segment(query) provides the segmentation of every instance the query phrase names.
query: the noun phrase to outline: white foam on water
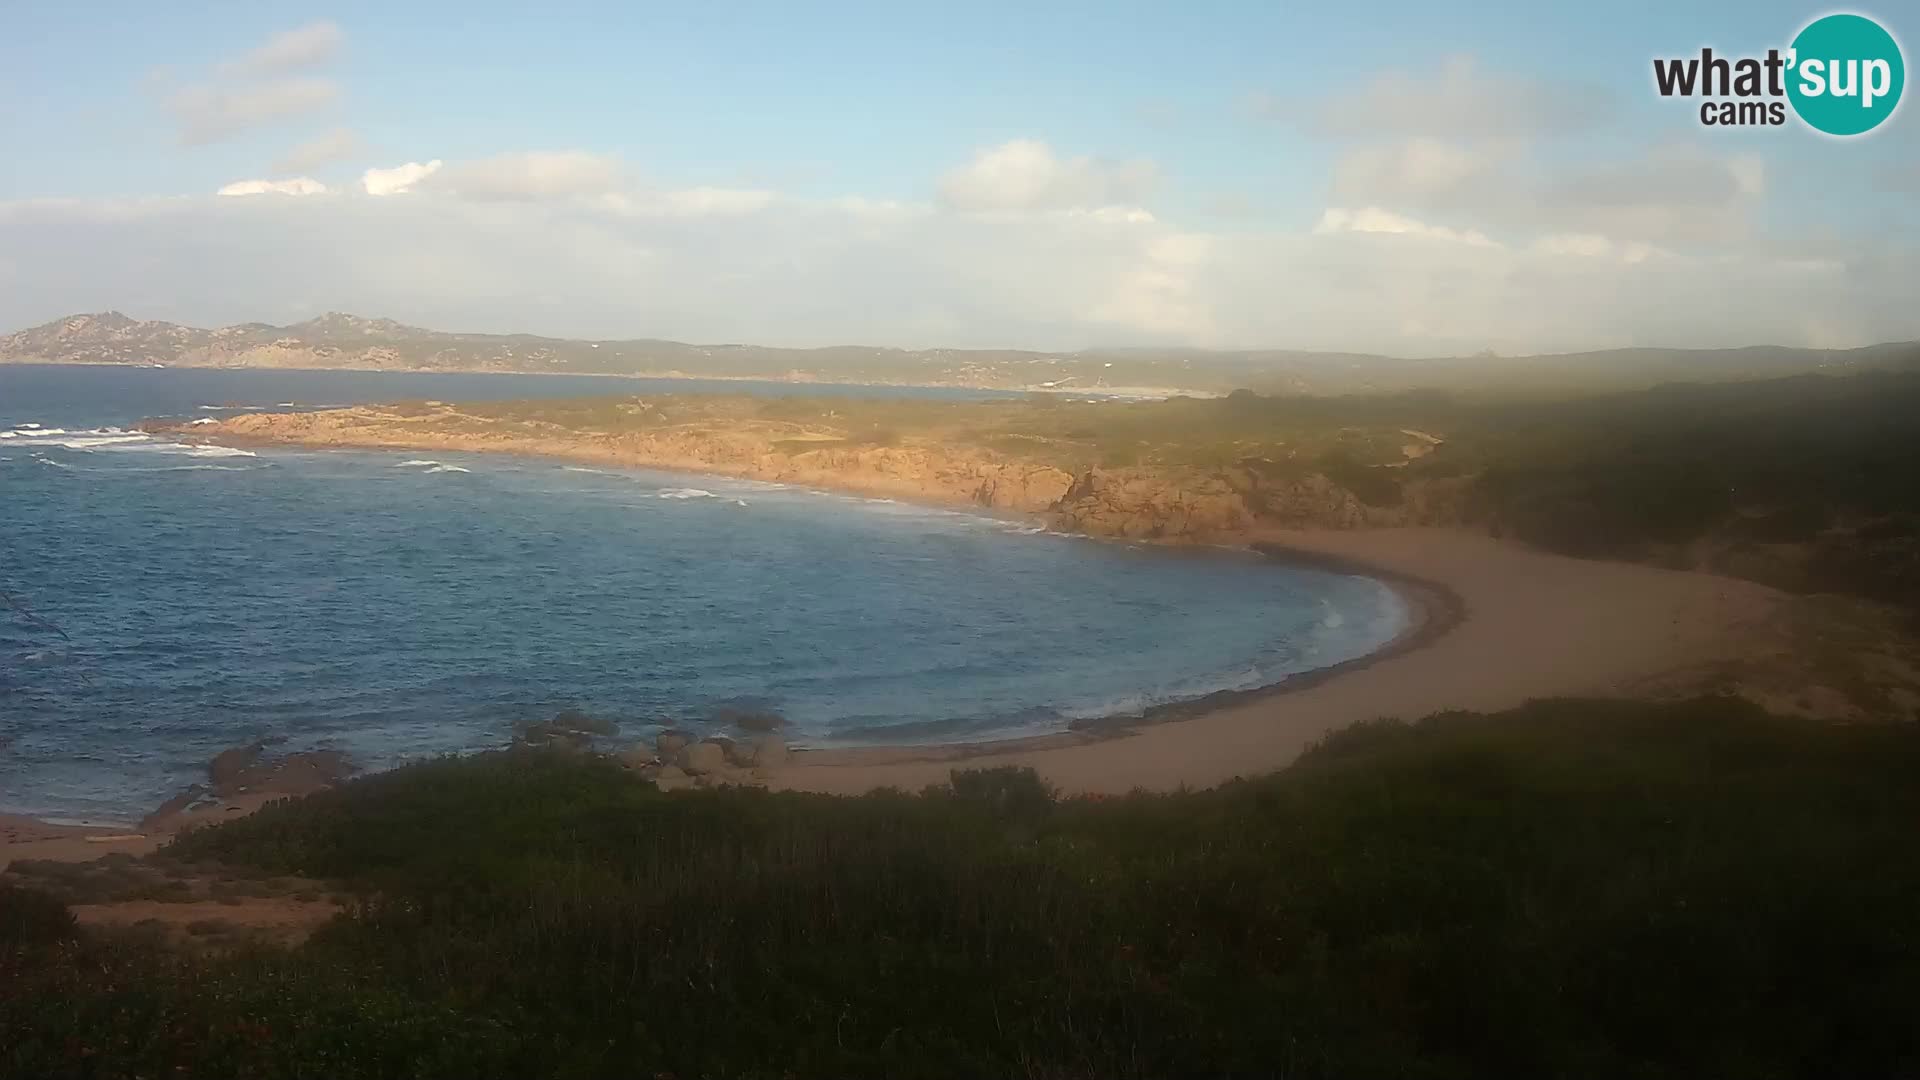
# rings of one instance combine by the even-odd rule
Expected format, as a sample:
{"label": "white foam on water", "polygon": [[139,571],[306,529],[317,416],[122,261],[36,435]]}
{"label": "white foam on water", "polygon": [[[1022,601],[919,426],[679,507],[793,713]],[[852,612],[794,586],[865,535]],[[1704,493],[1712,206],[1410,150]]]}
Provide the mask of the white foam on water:
{"label": "white foam on water", "polygon": [[25,444],[40,447],[54,447],[81,452],[114,451],[185,455],[199,457],[256,456],[254,452],[228,447],[180,443],[157,440],[149,434],[113,427],[95,429],[73,430],[54,428],[0,432],[0,439],[31,440]]}
{"label": "white foam on water", "polygon": [[469,473],[469,469],[455,465],[436,464],[423,472],[430,474],[435,473]]}
{"label": "white foam on water", "polygon": [[212,418],[200,418],[190,422],[190,426],[198,426],[218,424],[219,420]]}
{"label": "white foam on water", "polygon": [[[1249,666],[1242,670],[1187,680],[1173,686],[1127,693],[1092,704],[1059,708],[1059,715],[1070,720],[1091,720],[1119,716],[1140,716],[1156,707],[1201,699],[1217,693],[1254,690],[1278,681],[1273,675],[1256,666]],[[1282,671],[1282,677],[1292,672]]]}
{"label": "white foam on water", "polygon": [[59,440],[52,444],[71,449],[91,449],[109,446],[145,443],[152,442],[151,437],[141,434],[97,434]]}
{"label": "white foam on water", "polygon": [[1337,629],[1345,624],[1344,616],[1335,605],[1328,600],[1323,598],[1319,602],[1325,613],[1320,622],[1320,626],[1324,629]]}
{"label": "white foam on water", "polygon": [[608,474],[603,470],[580,466],[567,465],[562,467],[562,471],[602,475]]}
{"label": "white foam on water", "polygon": [[113,470],[115,471],[146,472],[218,471],[247,472],[269,467],[265,462],[260,464],[242,465],[198,464],[167,466],[143,469]]}
{"label": "white foam on water", "polygon": [[38,423],[30,423],[22,423],[14,426],[18,430],[34,430],[39,429],[43,426]]}
{"label": "white foam on water", "polygon": [[703,489],[691,488],[667,489],[656,493],[655,498],[682,500],[686,499],[717,498],[712,492]]}
{"label": "white foam on water", "polygon": [[399,468],[408,468],[412,467],[429,468],[440,466],[440,462],[428,459],[409,459],[396,464],[392,467]]}

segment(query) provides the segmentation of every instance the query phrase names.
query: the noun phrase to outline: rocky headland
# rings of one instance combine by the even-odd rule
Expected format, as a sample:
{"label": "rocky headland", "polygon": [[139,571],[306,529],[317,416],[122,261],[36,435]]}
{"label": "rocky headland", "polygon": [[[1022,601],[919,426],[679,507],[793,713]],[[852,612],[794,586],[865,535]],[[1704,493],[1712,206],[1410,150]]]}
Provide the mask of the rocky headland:
{"label": "rocky headland", "polygon": [[[460,406],[432,403],[415,406],[364,406],[308,412],[248,413],[217,420],[157,421],[142,426],[148,431],[231,445],[281,444],[313,447],[529,454],[612,466],[678,470],[1041,517],[1053,528],[1094,536],[1175,542],[1226,543],[1262,526],[1330,529],[1459,523],[1463,513],[1462,482],[1442,480],[1405,485],[1391,505],[1373,505],[1325,473],[1254,458],[1219,467],[1161,463],[1072,467],[963,440],[895,435],[872,441],[815,425],[759,419],[659,424],[614,430],[479,413]],[[643,402],[624,406],[643,416],[651,406]]]}

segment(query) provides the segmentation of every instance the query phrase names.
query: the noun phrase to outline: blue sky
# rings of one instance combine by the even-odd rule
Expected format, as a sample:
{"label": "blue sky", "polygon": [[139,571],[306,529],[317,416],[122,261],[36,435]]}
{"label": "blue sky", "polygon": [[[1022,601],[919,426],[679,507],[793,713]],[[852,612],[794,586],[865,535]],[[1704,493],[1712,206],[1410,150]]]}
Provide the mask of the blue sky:
{"label": "blue sky", "polygon": [[[309,305],[371,307],[400,318],[545,332],[1059,347],[1114,342],[1367,348],[1399,353],[1570,348],[1633,343],[1853,342],[1920,335],[1909,309],[1920,150],[1912,106],[1869,138],[1837,143],[1796,128],[1714,132],[1649,87],[1653,55],[1763,52],[1825,9],[1785,3],[1437,5],[1391,4],[543,5],[535,9],[442,4],[31,5],[8,13],[0,40],[0,137],[14,152],[0,175],[0,284],[20,285],[0,308],[9,326],[91,307],[197,322],[299,316]],[[366,171],[438,162],[397,204],[375,198]],[[433,281],[366,270],[399,258]],[[290,251],[326,267],[286,271]],[[215,195],[250,180],[254,196]],[[1920,33],[1882,10],[1895,34]]]}

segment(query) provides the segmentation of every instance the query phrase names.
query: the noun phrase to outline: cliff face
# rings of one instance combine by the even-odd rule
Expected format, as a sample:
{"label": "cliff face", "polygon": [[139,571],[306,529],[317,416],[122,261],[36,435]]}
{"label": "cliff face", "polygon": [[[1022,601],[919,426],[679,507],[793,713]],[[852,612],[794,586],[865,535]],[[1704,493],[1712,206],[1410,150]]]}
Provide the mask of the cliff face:
{"label": "cliff face", "polygon": [[1407,485],[1392,505],[1371,505],[1326,475],[1317,472],[1281,477],[1269,476],[1256,467],[1242,465],[1215,470],[1154,468],[1094,469],[1081,473],[1051,512],[1061,527],[1093,535],[1156,539],[1207,540],[1265,525],[1293,528],[1347,529],[1401,525],[1458,524],[1463,518],[1465,480]]}
{"label": "cliff face", "polygon": [[1259,525],[1330,528],[1457,522],[1461,501],[1456,487],[1412,486],[1392,506],[1373,506],[1319,472],[1276,477],[1253,463],[1219,469],[1159,466],[1069,471],[971,445],[924,441],[861,445],[835,439],[799,438],[784,425],[765,423],[673,427],[659,431],[597,432],[545,423],[474,417],[446,405],[421,411],[363,407],[306,413],[239,415],[214,424],[151,425],[183,437],[233,443],[279,443],[314,446],[522,453],[631,467],[683,470],[927,502],[974,506],[1044,517],[1054,527],[1087,535],[1190,542],[1225,540]]}
{"label": "cliff face", "polygon": [[1051,509],[1058,527],[1094,535],[1149,539],[1197,539],[1244,530],[1254,519],[1243,497],[1219,475],[1196,470],[1173,470],[1148,467],[1113,470],[1091,469],[1076,477],[1071,487]]}

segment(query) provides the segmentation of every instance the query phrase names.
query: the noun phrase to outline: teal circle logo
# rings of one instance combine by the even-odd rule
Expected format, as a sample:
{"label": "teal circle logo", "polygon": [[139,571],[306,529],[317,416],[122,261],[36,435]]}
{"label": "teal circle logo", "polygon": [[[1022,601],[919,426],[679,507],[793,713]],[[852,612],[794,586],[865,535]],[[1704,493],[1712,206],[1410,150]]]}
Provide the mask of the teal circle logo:
{"label": "teal circle logo", "polygon": [[1874,20],[1855,14],[1830,14],[1808,24],[1793,40],[1787,94],[1794,110],[1806,124],[1825,134],[1844,137],[1864,134],[1882,124],[1897,108],[1904,86],[1904,59],[1894,37]]}

